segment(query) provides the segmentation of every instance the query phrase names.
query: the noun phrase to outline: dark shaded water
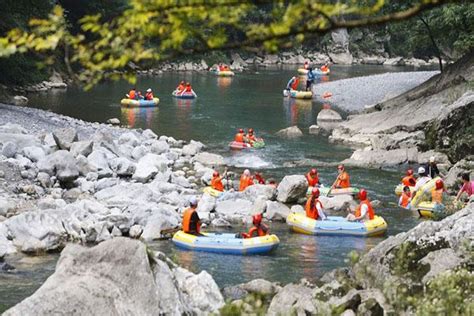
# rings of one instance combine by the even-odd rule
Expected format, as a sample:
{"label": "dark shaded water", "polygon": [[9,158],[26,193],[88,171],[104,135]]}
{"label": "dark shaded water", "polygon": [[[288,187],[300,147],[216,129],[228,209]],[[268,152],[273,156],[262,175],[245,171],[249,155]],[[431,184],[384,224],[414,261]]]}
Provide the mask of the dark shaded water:
{"label": "dark shaded water", "polygon": [[[307,128],[316,122],[316,116],[324,105],[318,101],[290,100],[284,99],[281,94],[286,82],[294,73],[294,67],[264,69],[238,74],[233,78],[217,78],[211,74],[193,73],[168,73],[153,77],[141,77],[136,86],[143,91],[150,87],[161,100],[158,108],[138,109],[120,108],[119,101],[131,86],[124,82],[103,83],[88,93],[73,87],[65,91],[57,91],[29,96],[30,103],[40,108],[90,121],[103,122],[109,118],[118,117],[124,123],[136,128],[150,128],[157,133],[187,140],[198,140],[208,145],[208,150],[225,156],[229,165],[263,171],[265,176],[271,176],[279,180],[286,174],[305,173],[307,168],[283,168],[283,162],[307,158],[325,161],[339,161],[350,156],[351,152],[348,148],[329,144],[325,137],[307,135],[297,140],[283,140],[274,136],[275,131],[296,124],[307,134]],[[296,281],[303,277],[313,280],[331,269],[347,265],[345,261],[350,250],[368,251],[384,238],[326,237],[314,237],[290,233],[285,225],[273,223],[270,229],[280,237],[281,245],[272,255],[247,257],[181,251],[175,248],[170,241],[152,243],[152,247],[164,252],[181,265],[195,272],[206,270],[211,273],[221,287],[259,278],[286,283]],[[368,188],[370,198],[382,200],[382,206],[375,211],[385,218],[389,225],[388,236],[410,229],[419,222],[418,218],[410,212],[397,209],[393,189],[400,179],[400,171],[389,171],[354,169],[350,171],[353,186]],[[10,260],[17,268],[15,273],[0,274],[0,308],[10,306],[30,295],[53,272],[57,254],[35,258],[19,256]],[[265,138],[268,147],[258,151],[237,153],[229,151],[227,145],[239,127],[245,128],[253,127],[258,135]],[[389,68],[378,66],[352,66],[348,67],[333,67],[330,80],[346,78],[392,71],[409,71],[405,68]],[[171,93],[178,81],[183,79],[191,82],[199,97],[193,101],[172,99]],[[331,185],[336,175],[335,169],[319,168],[322,182]]]}

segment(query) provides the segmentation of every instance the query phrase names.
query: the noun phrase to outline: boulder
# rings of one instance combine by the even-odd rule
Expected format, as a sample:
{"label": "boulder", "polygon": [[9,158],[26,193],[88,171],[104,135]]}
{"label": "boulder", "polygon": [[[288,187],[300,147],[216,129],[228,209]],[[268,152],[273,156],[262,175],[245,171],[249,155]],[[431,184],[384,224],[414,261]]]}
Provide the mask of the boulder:
{"label": "boulder", "polygon": [[13,104],[17,105],[18,106],[24,106],[28,104],[28,98],[24,96],[18,96],[18,95],[13,97]]}
{"label": "boulder", "polygon": [[148,129],[147,129],[142,132],[142,137],[147,140],[156,139],[158,139],[158,137],[152,130]]}
{"label": "boulder", "polygon": [[91,141],[79,141],[71,144],[70,151],[73,156],[76,157],[80,155],[87,157],[88,155],[92,153],[93,147],[93,142]]}
{"label": "boulder", "polygon": [[169,161],[162,157],[155,154],[148,153],[138,161],[137,165],[136,170],[131,178],[139,182],[145,183],[152,179],[156,174],[165,172],[168,168]]}
{"label": "boulder", "polygon": [[[351,195],[338,195],[333,197],[320,196],[320,200],[322,205],[323,205],[324,210],[337,211],[341,212],[339,213],[341,214],[345,214],[350,208],[351,203],[355,201]],[[331,212],[331,214],[336,214],[332,212]]]}
{"label": "boulder", "polygon": [[129,232],[129,236],[136,239],[140,237],[143,231],[143,227],[140,225],[134,225],[130,227]]}
{"label": "boulder", "polygon": [[386,60],[387,59],[381,56],[365,56],[367,57],[363,57],[361,61],[362,64],[377,65],[381,65],[385,63]]}
{"label": "boulder", "polygon": [[5,143],[4,143],[2,147],[2,151],[0,153],[7,158],[14,158],[18,151],[18,147],[17,146],[14,142],[9,141]]}
{"label": "boulder", "polygon": [[34,310],[36,315],[59,314],[68,314],[87,315],[93,314],[108,315],[112,314],[143,315],[154,315],[158,313],[165,315],[175,315],[205,313],[215,313],[225,303],[216,284],[210,275],[202,271],[198,276],[177,266],[162,254],[152,255],[144,244],[135,240],[118,237],[106,241],[92,248],[88,248],[72,244],[68,245],[62,252],[55,271],[35,293],[6,312],[5,315],[25,315]]}
{"label": "boulder", "polygon": [[108,119],[106,122],[107,124],[114,125],[120,125],[121,123],[119,119],[117,118],[110,118],[112,119]]}
{"label": "boulder", "polygon": [[27,147],[24,147],[22,151],[22,154],[27,158],[33,162],[37,162],[44,158],[45,157],[45,153],[43,149],[39,146],[31,146]]}
{"label": "boulder", "polygon": [[214,209],[216,205],[216,198],[206,193],[204,193],[199,201],[197,209],[198,214],[199,213],[208,213],[214,210]]}
{"label": "boulder", "polygon": [[253,213],[252,203],[250,201],[242,199],[237,199],[233,200],[217,201],[216,206],[216,210],[217,214],[224,215],[227,220],[235,220],[243,217],[252,215]]}
{"label": "boulder", "polygon": [[191,143],[184,146],[183,145],[182,151],[182,155],[187,156],[194,156],[199,153],[204,146],[203,144],[199,142],[191,141]]}
{"label": "boulder", "polygon": [[[39,146],[40,142],[38,138],[34,136],[17,133],[4,133],[0,132],[0,143],[4,145],[2,146],[4,147],[6,143],[10,142],[14,144],[16,146],[16,150],[15,154],[20,150],[25,147],[34,146]],[[8,130],[15,130],[12,128],[8,128],[10,129],[5,129]]]}
{"label": "boulder", "polygon": [[133,175],[136,170],[136,164],[128,159],[123,157],[119,157],[112,160],[111,160],[109,164],[111,168],[118,176],[123,177],[129,177]]}
{"label": "boulder", "polygon": [[401,66],[405,65],[405,61],[404,61],[403,57],[397,57],[393,58],[389,58],[384,61],[383,65],[386,66]]}
{"label": "boulder", "polygon": [[62,128],[64,129],[55,130],[52,134],[54,139],[56,143],[59,148],[65,150],[69,150],[73,142],[78,141],[78,135],[76,130],[72,128]]}
{"label": "boulder", "polygon": [[292,175],[290,176],[285,176],[278,186],[277,191],[278,191],[277,200],[283,203],[287,203],[296,202],[301,198],[305,197],[307,190],[308,186],[306,178],[302,175]]}
{"label": "boulder", "polygon": [[309,134],[313,135],[317,135],[320,134],[321,128],[317,125],[311,125],[309,128]]}
{"label": "boulder", "polygon": [[444,181],[445,185],[449,188],[453,188],[454,190],[458,190],[459,186],[457,186],[461,184],[460,178],[463,173],[470,173],[470,179],[473,180],[474,178],[474,162],[472,161],[463,159],[459,161],[451,168],[446,176],[445,175]]}
{"label": "boulder", "polygon": [[266,204],[266,210],[265,217],[269,220],[277,221],[281,221],[285,222],[287,217],[290,213],[290,208],[284,204],[276,201],[267,201]]}
{"label": "boulder", "polygon": [[51,176],[55,176],[60,182],[65,183],[70,183],[79,177],[79,172],[78,168],[76,164],[76,159],[67,151],[63,150],[59,150],[45,157],[39,161],[37,165],[40,172],[45,172]]}
{"label": "boulder", "polygon": [[337,112],[331,109],[322,109],[318,114],[317,119],[317,123],[319,127],[327,131],[330,131],[337,127],[342,120],[342,119],[341,115]]}
{"label": "boulder", "polygon": [[170,145],[165,141],[154,141],[151,146],[149,151],[155,154],[160,154],[169,152],[170,148]]}
{"label": "boulder", "polygon": [[137,146],[140,142],[138,138],[135,133],[131,132],[126,132],[119,136],[118,143],[121,144],[127,144],[132,146],[133,147]]}
{"label": "boulder", "polygon": [[302,137],[303,135],[302,131],[296,126],[292,126],[285,129],[283,129],[277,132],[276,135],[283,138],[287,138],[290,139]]}
{"label": "boulder", "polygon": [[178,226],[180,220],[180,216],[176,212],[167,210],[163,208],[153,210],[152,216],[149,217],[141,235],[141,238],[146,241],[158,239],[162,237],[161,230],[174,228]]}
{"label": "boulder", "polygon": [[14,201],[6,198],[0,197],[0,216],[7,216],[7,214],[15,209],[15,205]]}
{"label": "boulder", "polygon": [[224,158],[220,155],[210,153],[206,152],[201,152],[194,156],[192,160],[195,163],[199,163],[204,166],[209,167],[214,167],[223,166],[225,163]]}
{"label": "boulder", "polygon": [[332,62],[332,63],[336,64],[347,65],[351,65],[353,62],[353,57],[351,53],[349,52],[344,52],[340,53],[329,53],[329,56]]}
{"label": "boulder", "polygon": [[276,194],[276,190],[274,186],[271,185],[255,184],[248,187],[244,190],[244,196],[253,201],[254,200],[259,196],[264,196],[267,200],[271,200],[275,198]]}
{"label": "boulder", "polygon": [[311,288],[301,284],[288,284],[280,290],[278,292],[273,298],[267,311],[267,315],[286,315],[290,314],[301,315],[313,315],[317,313],[317,309],[313,303],[312,292]]}
{"label": "boulder", "polygon": [[151,152],[151,149],[148,147],[143,145],[139,145],[132,149],[131,156],[134,160],[138,160],[137,161],[146,155],[146,154]]}
{"label": "boulder", "polygon": [[112,171],[109,167],[109,158],[105,149],[99,148],[95,150],[94,150],[88,155],[87,159],[91,168],[99,174],[99,177],[109,177],[112,175]]}

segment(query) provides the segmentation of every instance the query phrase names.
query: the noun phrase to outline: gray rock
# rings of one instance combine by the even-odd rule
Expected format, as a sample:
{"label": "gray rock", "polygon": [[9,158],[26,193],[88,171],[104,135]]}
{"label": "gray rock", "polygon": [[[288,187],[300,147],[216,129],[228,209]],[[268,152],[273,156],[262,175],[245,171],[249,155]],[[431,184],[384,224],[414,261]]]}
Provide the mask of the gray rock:
{"label": "gray rock", "polygon": [[143,157],[151,151],[150,148],[143,145],[139,145],[134,148],[133,149],[131,153],[132,158],[137,161]]}
{"label": "gray rock", "polygon": [[252,202],[242,199],[237,199],[234,200],[217,201],[216,206],[216,212],[225,216],[225,219],[232,221],[243,217],[244,216],[248,216],[253,214]]}
{"label": "gray rock", "polygon": [[142,132],[142,137],[143,137],[148,140],[153,139],[158,139],[158,137],[152,130],[148,129],[147,129]]}
{"label": "gray rock", "polygon": [[140,142],[137,136],[132,132],[126,132],[128,133],[124,133],[119,137],[118,142],[120,144],[127,144],[132,146],[133,147],[137,146]]}
{"label": "gray rock", "polygon": [[30,146],[39,146],[40,142],[38,138],[34,136],[30,135],[26,135],[17,133],[4,133],[0,132],[0,143],[4,145],[4,147],[7,142],[10,142],[16,145],[16,151],[15,153],[22,149],[22,148]]}
{"label": "gray rock", "polygon": [[198,203],[197,212],[200,213],[208,213],[214,210],[216,203],[216,198],[215,198],[210,195],[206,193],[205,194],[204,193]]}
{"label": "gray rock", "polygon": [[77,200],[80,196],[82,192],[81,191],[79,188],[73,188],[64,192],[62,196],[63,199],[69,202],[73,202]]}
{"label": "gray rock", "polygon": [[305,197],[307,190],[308,185],[306,180],[303,175],[292,175],[290,176],[285,176],[278,186],[277,191],[278,191],[277,200],[283,203],[287,203],[296,202],[301,198]]}
{"label": "gray rock", "polygon": [[16,144],[10,141],[3,143],[1,154],[6,157],[9,158],[14,158],[18,151],[18,148]]}
{"label": "gray rock", "polygon": [[7,214],[15,209],[15,204],[13,200],[5,199],[7,198],[0,197],[0,216],[6,216]]}
{"label": "gray rock", "polygon": [[141,238],[146,241],[158,239],[162,237],[161,230],[174,228],[178,226],[180,219],[178,213],[161,208],[162,209],[155,209],[150,217],[149,217],[141,235]]}
{"label": "gray rock", "polygon": [[112,160],[111,160],[109,164],[111,168],[118,176],[123,177],[129,177],[133,175],[133,174],[136,170],[136,164],[126,158],[122,157],[119,157]]}
{"label": "gray rock", "polygon": [[141,235],[143,231],[143,227],[140,225],[133,225],[132,227],[131,225],[129,232],[129,236],[132,238],[139,238]]}
{"label": "gray rock", "polygon": [[384,61],[383,65],[394,66],[401,66],[405,65],[405,60],[404,62],[403,57],[397,57],[393,58],[389,58]]}
{"label": "gray rock", "polygon": [[273,186],[269,185],[255,184],[254,185],[247,187],[244,191],[244,196],[253,201],[254,200],[259,196],[263,196],[268,200],[274,199],[276,195],[276,190]]}
{"label": "gray rock", "polygon": [[195,163],[199,163],[204,166],[210,167],[214,167],[223,166],[225,163],[224,158],[221,156],[216,154],[212,154],[207,152],[201,152],[194,156],[192,161]]}
{"label": "gray rock", "polygon": [[28,104],[28,98],[24,96],[18,96],[18,95],[13,97],[13,104],[17,105],[18,106],[24,106]]}
{"label": "gray rock", "polygon": [[105,178],[98,180],[95,184],[95,192],[97,192],[105,189],[111,187],[118,185],[120,182],[120,180],[116,178]]}
{"label": "gray rock", "polygon": [[222,218],[217,218],[211,221],[211,226],[215,227],[230,228],[232,227],[231,223],[226,220]]}
{"label": "gray rock", "polygon": [[71,128],[66,128],[62,129],[56,130],[52,133],[54,139],[56,143],[59,148],[65,150],[69,150],[73,142],[74,142],[78,140],[78,135],[76,130]]}
{"label": "gray rock", "polygon": [[151,152],[155,154],[160,154],[169,152],[170,148],[170,146],[167,142],[163,141],[154,141],[151,146],[150,149]]}
{"label": "gray rock", "polygon": [[110,118],[112,119],[108,119],[106,122],[107,124],[114,125],[120,125],[121,123],[119,119],[117,118]]}
{"label": "gray rock", "polygon": [[158,155],[149,153],[139,160],[137,164],[136,170],[131,178],[139,182],[145,183],[154,177],[159,173],[163,173],[167,171],[169,161],[166,159]]}
{"label": "gray rock", "polygon": [[279,291],[273,298],[267,311],[267,315],[285,315],[289,314],[304,315],[308,315],[316,314],[317,310],[313,303],[312,293],[311,289],[303,285],[299,284],[288,284]]}
{"label": "gray rock", "polygon": [[202,143],[191,140],[190,144],[183,146],[182,151],[182,155],[187,156],[194,156],[199,153],[204,146]]}
{"label": "gray rock", "polygon": [[309,134],[313,135],[317,135],[320,134],[321,130],[319,126],[317,125],[311,125],[309,128]]}
{"label": "gray rock", "polygon": [[43,149],[41,147],[37,146],[31,146],[29,147],[24,147],[22,151],[22,154],[27,158],[33,162],[37,162],[44,158],[45,157],[45,153]]}
{"label": "gray rock", "polygon": [[92,152],[93,148],[93,142],[91,141],[78,141],[80,142],[75,142],[71,144],[70,151],[73,156],[76,157],[79,155],[85,156],[85,157],[89,156]]}
{"label": "gray rock", "polygon": [[341,115],[337,112],[331,109],[322,109],[318,114],[317,119],[317,123],[319,127],[327,131],[330,131],[337,127],[342,120],[342,119]]}
{"label": "gray rock", "polygon": [[45,172],[51,176],[55,176],[60,182],[65,183],[70,183],[77,179],[79,175],[79,171],[76,165],[76,161],[72,155],[67,151],[63,150],[59,150],[47,156],[38,162],[37,166],[40,172]]}
{"label": "gray rock", "polygon": [[98,173],[99,177],[109,177],[112,175],[112,171],[109,167],[109,159],[105,150],[101,149],[96,149],[98,150],[93,150],[93,152],[88,155],[87,159],[93,171],[95,171]]}
{"label": "gray rock", "polygon": [[445,177],[444,180],[445,185],[449,188],[453,188],[456,194],[458,189],[461,184],[460,178],[463,173],[470,173],[470,180],[474,179],[474,162],[472,161],[463,159],[459,161],[450,169],[448,173]]}
{"label": "gray rock", "polygon": [[303,207],[304,206],[298,205],[293,205],[290,210],[291,212],[296,213],[304,213],[305,211]]}
{"label": "gray rock", "polygon": [[286,221],[286,219],[290,213],[290,208],[285,205],[285,204],[275,201],[267,201],[266,204],[266,211],[265,216],[268,220],[279,221]]}
{"label": "gray rock", "polygon": [[446,248],[448,249],[442,249],[435,251],[431,252],[426,256],[419,261],[421,264],[425,264],[429,265],[430,269],[428,273],[424,276],[422,280],[425,284],[435,277],[441,273],[455,268],[461,265],[463,261],[452,249]]}
{"label": "gray rock", "polygon": [[296,126],[292,126],[285,129],[283,129],[277,132],[276,135],[283,138],[287,138],[290,139],[302,137],[303,135],[302,131]]}
{"label": "gray rock", "polygon": [[[355,201],[351,195],[338,195],[333,197],[320,196],[319,200],[320,200],[324,210],[337,211],[338,211],[342,214],[345,214],[350,208],[351,203]],[[334,215],[334,211],[330,213]]]}

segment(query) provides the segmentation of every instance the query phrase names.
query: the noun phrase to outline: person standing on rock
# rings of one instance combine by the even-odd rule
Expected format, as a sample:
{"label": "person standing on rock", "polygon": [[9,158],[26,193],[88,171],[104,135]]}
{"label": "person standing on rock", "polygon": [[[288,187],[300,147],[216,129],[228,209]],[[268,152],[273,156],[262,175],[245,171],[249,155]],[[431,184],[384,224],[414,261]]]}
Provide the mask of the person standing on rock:
{"label": "person standing on rock", "polygon": [[183,222],[182,226],[183,232],[190,234],[192,234],[198,236],[202,236],[200,232],[201,226],[201,222],[198,214],[196,210],[197,208],[198,203],[196,198],[195,197],[191,197],[190,202],[190,207],[186,209],[185,210],[183,216]]}
{"label": "person standing on rock", "polygon": [[348,173],[345,169],[344,164],[343,166],[342,164],[338,166],[338,176],[332,188],[349,188],[350,186],[350,177]]}
{"label": "person standing on rock", "polygon": [[360,203],[353,214],[350,214],[345,218],[349,221],[358,221],[363,222],[368,221],[374,219],[375,214],[372,206],[368,198],[367,190],[363,189],[359,192],[358,196]]}
{"label": "person standing on rock", "polygon": [[470,181],[470,177],[469,173],[463,173],[461,177],[463,184],[457,195],[455,199],[458,200],[460,199],[462,194],[465,193],[467,194],[468,199],[472,196],[474,195],[474,181]]}
{"label": "person standing on rock", "polygon": [[306,216],[315,220],[319,220],[317,219],[323,220],[327,219],[327,217],[324,212],[322,203],[319,201],[320,191],[318,188],[313,188],[311,193],[311,197],[307,200],[305,207]]}
{"label": "person standing on rock", "polygon": [[425,168],[427,175],[433,179],[440,174],[434,156],[433,156],[429,158],[429,161]]}
{"label": "person standing on rock", "polygon": [[314,187],[319,186],[319,176],[317,170],[318,169],[313,168],[305,175],[309,187]]}
{"label": "person standing on rock", "polygon": [[241,176],[239,186],[239,191],[243,191],[248,187],[254,184],[253,181],[253,177],[252,177],[250,172],[249,169],[245,169],[242,175]]}

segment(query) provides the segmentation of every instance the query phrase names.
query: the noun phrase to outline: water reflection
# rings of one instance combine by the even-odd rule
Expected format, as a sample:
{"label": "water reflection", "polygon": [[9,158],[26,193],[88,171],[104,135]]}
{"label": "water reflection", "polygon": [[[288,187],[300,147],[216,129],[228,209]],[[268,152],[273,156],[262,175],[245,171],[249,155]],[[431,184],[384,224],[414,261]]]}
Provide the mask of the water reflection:
{"label": "water reflection", "polygon": [[312,109],[312,100],[299,99],[289,98],[284,98],[283,105],[285,110],[286,116],[287,121],[291,126],[296,125],[299,123],[307,124],[313,122]]}
{"label": "water reflection", "polygon": [[232,81],[232,77],[217,77],[217,85],[221,90],[225,90],[226,89],[231,85]]}
{"label": "water reflection", "polygon": [[121,114],[122,122],[127,122],[127,125],[131,127],[131,128],[142,127],[151,129],[153,125],[154,118],[158,115],[158,107],[135,108],[131,108],[121,107]]}

